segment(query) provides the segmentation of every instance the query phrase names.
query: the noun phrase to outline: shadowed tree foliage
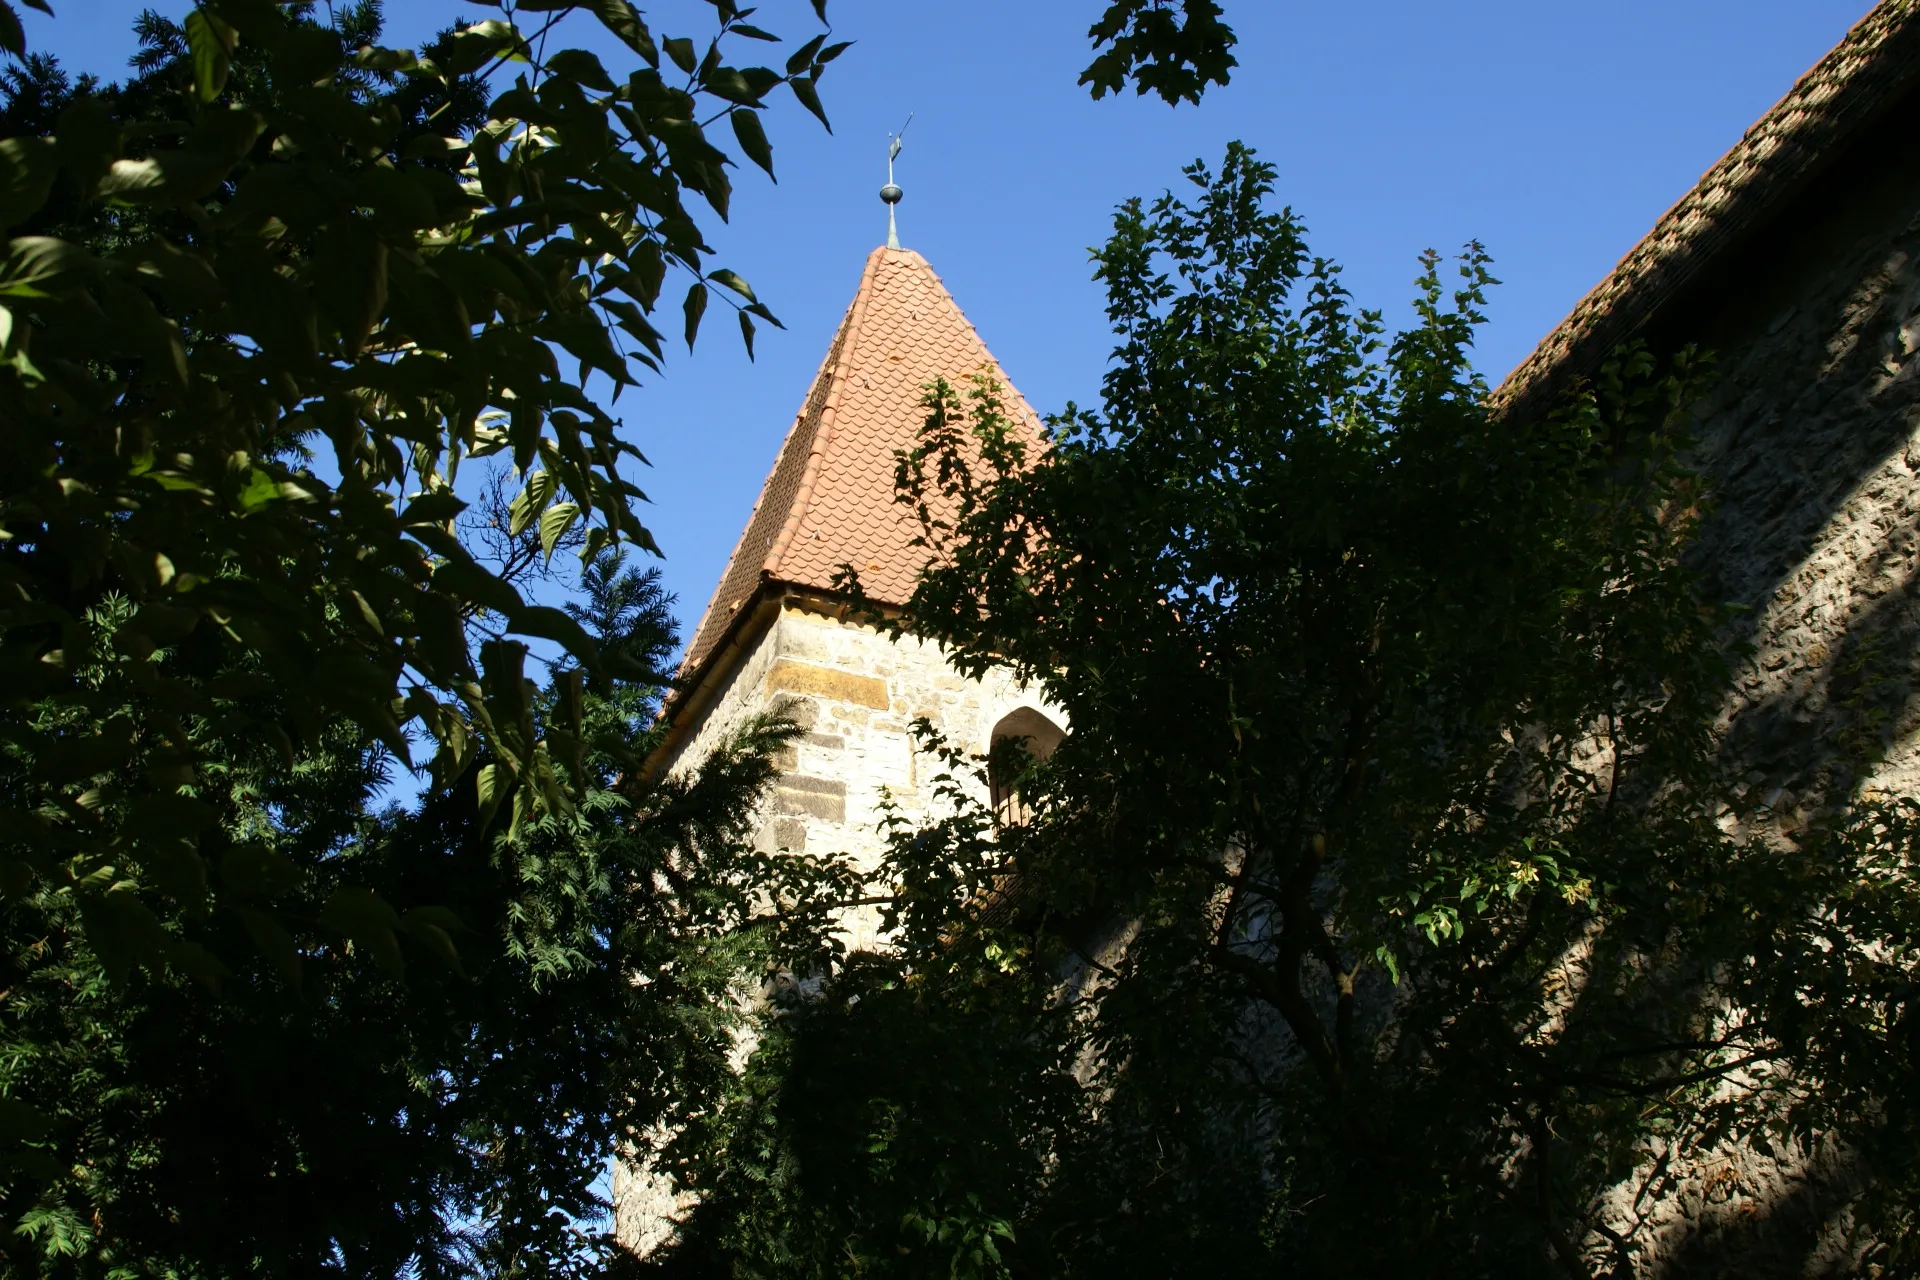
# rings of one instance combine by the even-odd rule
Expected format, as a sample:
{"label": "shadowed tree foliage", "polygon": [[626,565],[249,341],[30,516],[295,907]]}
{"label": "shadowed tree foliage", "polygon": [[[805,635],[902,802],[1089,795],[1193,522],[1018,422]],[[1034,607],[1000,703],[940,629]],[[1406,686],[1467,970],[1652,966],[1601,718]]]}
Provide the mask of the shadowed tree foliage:
{"label": "shadowed tree foliage", "polygon": [[[381,47],[379,6],[219,0],[174,19],[143,14],[132,78],[109,86],[25,53],[10,23],[0,160],[0,632],[0,1210],[7,1275],[586,1275],[615,1261],[594,1188],[616,1146],[703,1107],[727,1069],[739,982],[791,948],[812,955],[836,869],[755,854],[746,827],[788,725],[755,722],[690,776],[644,787],[630,778],[650,743],[671,630],[658,583],[622,558],[653,540],[635,516],[634,447],[601,403],[665,360],[660,307],[690,344],[714,293],[730,298],[744,339],[771,317],[740,276],[713,265],[692,200],[725,217],[733,162],[708,133],[723,122],[737,154],[772,169],[759,114],[779,90],[819,115],[816,79],[841,48],[813,36],[772,69],[729,61],[777,40],[730,4],[713,5],[700,38],[658,35],[623,0],[534,8],[451,29],[417,52]],[[512,475],[501,543],[470,551],[458,520],[484,466]],[[584,596],[566,608],[527,601],[520,588],[562,544],[581,552]],[[598,21],[629,58],[613,70],[563,38],[578,21]]]}
{"label": "shadowed tree foliage", "polygon": [[[377,8],[352,6],[320,24],[309,5],[237,0],[172,21],[142,18],[141,76],[114,92],[73,92],[49,135],[6,138],[8,257],[0,279],[7,329],[0,400],[8,419],[1,568],[14,598],[0,643],[10,701],[0,727],[13,770],[6,885],[18,895],[48,887],[84,902],[95,949],[114,972],[170,964],[217,983],[226,962],[167,929],[173,916],[205,909],[208,858],[219,858],[219,808],[194,790],[202,758],[272,745],[287,766],[337,718],[349,719],[404,763],[424,737],[437,785],[474,788],[483,814],[504,806],[518,825],[572,805],[556,763],[584,746],[569,703],[536,727],[521,672],[529,637],[563,646],[595,686],[630,675],[561,609],[528,603],[456,537],[460,463],[499,453],[522,479],[511,530],[536,529],[546,552],[579,525],[584,557],[623,540],[652,547],[619,464],[638,455],[585,385],[597,373],[618,393],[665,354],[650,317],[672,272],[690,280],[681,309],[690,344],[714,289],[734,299],[743,336],[769,315],[735,272],[712,267],[687,194],[726,216],[729,162],[696,121],[726,118],[743,154],[771,169],[758,112],[781,85],[817,110],[814,79],[837,51],[815,37],[776,70],[729,65],[722,50],[774,39],[724,4],[704,55],[686,38],[657,39],[623,0],[592,7],[636,64],[619,82],[588,51],[558,48],[570,7],[543,13],[534,31],[494,19],[445,34],[426,55],[377,47]],[[56,70],[30,63],[21,112],[45,116]],[[110,645],[88,617],[110,600],[131,609]],[[386,926],[343,898],[336,922],[371,938]],[[260,929],[284,949],[285,923],[266,916]]]}
{"label": "shadowed tree foliage", "polygon": [[[379,807],[391,763],[346,723],[284,770],[270,752],[206,762],[236,843],[219,868],[223,909],[200,925],[209,949],[235,960],[217,995],[158,974],[108,979],[70,906],[46,897],[6,908],[4,1067],[10,1141],[0,1209],[7,1217],[7,1275],[599,1275],[622,1258],[607,1235],[599,1184],[614,1149],[704,1111],[729,1083],[740,976],[820,945],[803,927],[825,915],[807,904],[833,884],[820,866],[755,853],[748,842],[753,804],[774,773],[769,756],[792,732],[777,722],[750,725],[692,775],[645,788],[621,781],[622,762],[654,740],[657,688],[618,682],[602,697],[559,680],[541,689],[534,713],[543,720],[568,696],[599,744],[568,769],[576,807],[531,821],[510,841],[503,816],[483,821],[469,788],[431,789],[411,808]],[[675,646],[654,572],[636,573],[609,551],[592,567],[577,615],[597,642],[655,663]],[[403,941],[330,942],[247,961],[249,925],[266,908],[325,919],[328,904],[345,894],[438,905],[384,918]],[[770,901],[801,908],[786,921],[769,914]]]}
{"label": "shadowed tree foliage", "polygon": [[[655,545],[636,515],[638,451],[607,407],[666,359],[669,329],[691,346],[716,296],[729,307],[750,354],[758,323],[777,323],[739,274],[714,264],[697,205],[726,218],[735,156],[773,173],[762,113],[784,91],[825,124],[817,82],[846,45],[815,34],[766,67],[735,55],[780,42],[728,0],[692,10],[707,25],[686,35],[658,31],[625,0],[507,5],[496,19],[456,23],[418,51],[384,47],[378,1],[206,0],[179,17],[142,13],[131,77],[109,85],[27,50],[15,7],[0,0],[0,233],[0,807],[0,1044],[0,1261],[17,1275],[579,1274],[618,1261],[597,1220],[596,1180],[615,1145],[704,1130],[729,1071],[740,984],[782,958],[833,956],[829,905],[854,891],[844,867],[761,857],[744,837],[786,725],[756,722],[687,778],[638,784],[671,637],[656,579],[627,568],[620,547]],[[1203,85],[1179,79],[1202,30],[1116,10],[1104,22],[1122,80],[1139,72],[1172,100]],[[580,556],[584,597],[561,608],[530,598],[561,549]],[[567,43],[578,22],[596,22],[624,54],[620,66]]]}
{"label": "shadowed tree foliage", "polygon": [[1231,52],[1236,40],[1232,29],[1223,20],[1223,9],[1211,0],[1114,0],[1089,31],[1097,56],[1079,78],[1095,99],[1120,92],[1130,81],[1137,95],[1155,94],[1172,106],[1184,101],[1197,105],[1209,85],[1226,85],[1237,62]]}
{"label": "shadowed tree foliage", "polygon": [[1272,170],[1235,145],[1218,171],[1190,168],[1191,196],[1125,204],[1096,260],[1118,341],[1099,411],[1066,410],[1042,452],[1027,452],[991,385],[932,386],[920,447],[899,460],[899,498],[920,521],[930,563],[898,628],[938,640],[963,672],[1004,664],[1047,687],[1073,732],[1018,779],[1026,821],[997,831],[975,763],[949,755],[951,816],[928,827],[899,818],[886,869],[898,949],[815,976],[774,1020],[762,1071],[722,1124],[684,1256],[738,1274],[1220,1275],[1289,1268],[1313,1275],[1634,1275],[1634,1203],[1715,1153],[1787,1151],[1846,1164],[1860,1183],[1858,1249],[1883,1268],[1911,1265],[1915,807],[1907,800],[1840,807],[1795,830],[1719,777],[1713,727],[1727,684],[1722,611],[1702,597],[1686,555],[1707,496],[1683,462],[1701,362],[1625,351],[1555,413],[1520,421],[1497,414],[1469,360],[1489,278],[1486,255],[1469,245],[1450,290],[1435,256],[1424,259],[1410,328],[1389,338],[1378,313],[1356,309],[1291,212],[1271,205]]}

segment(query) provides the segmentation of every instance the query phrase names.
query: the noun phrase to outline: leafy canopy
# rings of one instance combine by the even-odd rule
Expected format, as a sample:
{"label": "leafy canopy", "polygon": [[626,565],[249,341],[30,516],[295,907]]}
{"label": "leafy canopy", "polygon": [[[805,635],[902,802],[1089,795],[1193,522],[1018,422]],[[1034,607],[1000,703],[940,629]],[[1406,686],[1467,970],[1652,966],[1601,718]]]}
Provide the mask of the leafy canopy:
{"label": "leafy canopy", "polygon": [[1870,1190],[1856,1219],[1891,1263],[1912,1215],[1910,1021],[1916,811],[1910,803],[1843,805],[1810,830],[1785,827],[1722,772],[1712,725],[1728,689],[1719,610],[1702,598],[1687,557],[1707,496],[1682,461],[1701,362],[1626,351],[1555,412],[1522,420],[1499,414],[1469,360],[1491,276],[1484,252],[1468,245],[1450,289],[1435,255],[1422,260],[1410,329],[1389,337],[1379,313],[1356,309],[1291,212],[1272,206],[1273,171],[1235,144],[1217,171],[1194,165],[1188,195],[1125,203],[1095,260],[1118,341],[1098,412],[1069,408],[1030,451],[990,384],[931,386],[920,446],[899,458],[899,498],[919,520],[929,564],[897,629],[937,641],[965,673],[1002,665],[1045,687],[1073,730],[1048,760],[1017,768],[1023,823],[997,825],[984,784],[950,753],[946,820],[897,824],[888,867],[898,952],[852,959],[776,1023],[783,1062],[739,1103],[694,1241],[756,1274],[830,1274],[843,1247],[874,1274],[1220,1275],[1290,1264],[1314,1275],[1593,1275],[1630,1262],[1652,1226],[1617,1211],[1708,1156],[1850,1147]]}
{"label": "leafy canopy", "polygon": [[[738,276],[712,264],[697,206],[725,216],[732,163],[712,132],[723,118],[737,153],[771,167],[758,114],[783,85],[817,115],[816,77],[841,49],[813,36],[773,70],[728,60],[774,37],[725,4],[702,39],[660,38],[621,0],[586,6],[630,55],[617,73],[563,41],[572,9],[527,10],[448,31],[417,53],[381,46],[379,6],[231,1],[174,20],[143,14],[134,77],[108,86],[33,56],[8,69],[0,144],[0,419],[0,805],[0,1214],[7,1275],[597,1274],[616,1261],[597,1185],[612,1154],[707,1108],[730,1071],[739,984],[788,951],[814,953],[838,869],[757,853],[750,820],[789,726],[755,721],[690,776],[641,787],[633,767],[655,741],[659,670],[675,646],[658,583],[622,557],[653,542],[635,516],[634,447],[602,403],[663,361],[662,308],[690,342],[712,295],[731,300],[744,337],[770,315]],[[582,553],[584,598],[557,608],[527,598],[562,546]],[[390,804],[400,779],[422,792],[411,809]]]}
{"label": "leafy canopy", "polygon": [[1197,105],[1209,85],[1226,85],[1237,62],[1231,53],[1236,37],[1215,0],[1179,0],[1177,8],[1171,0],[1114,0],[1089,31],[1097,56],[1079,78],[1096,99],[1120,92],[1130,80],[1138,97],[1154,93],[1172,106],[1184,101]]}
{"label": "leafy canopy", "polygon": [[[618,394],[666,354],[656,317],[672,276],[685,284],[676,325],[691,344],[713,295],[727,299],[746,341],[770,314],[738,274],[714,265],[689,199],[727,215],[730,160],[709,131],[723,120],[742,154],[772,170],[759,114],[783,87],[818,115],[817,77],[844,46],[811,38],[775,69],[731,64],[726,52],[774,39],[724,3],[708,39],[661,38],[622,0],[587,7],[633,59],[617,78],[589,51],[558,47],[571,6],[450,31],[427,55],[379,47],[352,26],[314,22],[310,5],[222,0],[155,34],[153,69],[123,93],[76,92],[48,134],[0,140],[0,223],[13,231],[0,272],[0,411],[11,425],[0,453],[1,739],[9,805],[0,884],[16,897],[50,887],[81,902],[95,948],[113,972],[171,962],[216,981],[222,964],[164,930],[163,920],[213,908],[207,865],[220,816],[200,762],[270,744],[286,766],[343,717],[408,765],[423,741],[436,785],[475,788],[483,815],[504,804],[519,826],[578,803],[563,775],[587,747],[573,698],[538,722],[524,668],[530,639],[560,646],[594,687],[649,674],[602,648],[565,611],[531,601],[472,555],[456,533],[461,465],[498,454],[521,479],[510,531],[535,530],[547,555],[577,526],[585,558],[615,544],[655,545],[635,513],[638,451],[587,385],[596,373]],[[379,935],[380,913],[343,897],[334,915]],[[124,607],[130,615],[107,636],[96,613]]]}

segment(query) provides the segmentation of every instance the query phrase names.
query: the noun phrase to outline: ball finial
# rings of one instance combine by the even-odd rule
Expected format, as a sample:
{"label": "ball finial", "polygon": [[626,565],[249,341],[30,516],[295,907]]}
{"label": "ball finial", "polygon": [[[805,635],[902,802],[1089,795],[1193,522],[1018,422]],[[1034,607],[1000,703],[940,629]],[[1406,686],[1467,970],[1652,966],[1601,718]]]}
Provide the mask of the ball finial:
{"label": "ball finial", "polygon": [[888,206],[888,229],[887,248],[897,250],[901,247],[898,238],[895,211],[904,194],[902,188],[893,181],[893,164],[900,154],[903,135],[912,118],[911,112],[907,120],[898,133],[890,135],[888,153],[888,180],[879,192],[880,198]]}

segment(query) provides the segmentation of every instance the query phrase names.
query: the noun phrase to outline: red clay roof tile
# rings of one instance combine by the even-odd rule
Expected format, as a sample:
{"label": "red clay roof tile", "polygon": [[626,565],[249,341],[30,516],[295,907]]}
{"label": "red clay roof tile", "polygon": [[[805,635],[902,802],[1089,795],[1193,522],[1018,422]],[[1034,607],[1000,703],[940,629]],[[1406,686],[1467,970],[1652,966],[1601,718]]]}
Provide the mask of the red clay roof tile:
{"label": "red clay roof tile", "polygon": [[928,263],[917,252],[880,248],[869,256],[858,290],[773,466],[750,518],[688,647],[681,674],[693,677],[764,582],[828,591],[843,563],[858,569],[867,596],[881,604],[903,604],[911,594],[926,554],[908,544],[918,530],[907,509],[894,502],[895,451],[912,447],[927,413],[920,403],[926,384],[940,376],[957,385],[982,372],[1001,384],[1007,407],[1038,433],[1039,419],[1014,389]]}
{"label": "red clay roof tile", "polygon": [[1493,394],[1496,406],[1524,412],[1551,399],[1594,369],[1615,345],[1628,338],[1721,252],[1773,210],[1779,201],[1805,186],[1851,134],[1889,110],[1920,74],[1920,0],[1882,0],[1719,160],[1502,383]]}

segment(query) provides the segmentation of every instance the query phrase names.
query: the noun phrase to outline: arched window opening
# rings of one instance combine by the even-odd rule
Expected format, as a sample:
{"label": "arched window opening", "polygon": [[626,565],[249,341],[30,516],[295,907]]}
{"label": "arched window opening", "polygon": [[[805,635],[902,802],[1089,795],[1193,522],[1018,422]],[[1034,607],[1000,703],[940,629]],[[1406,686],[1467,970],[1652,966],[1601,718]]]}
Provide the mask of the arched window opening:
{"label": "arched window opening", "polygon": [[989,745],[989,777],[996,820],[1003,826],[1024,825],[1031,817],[1031,810],[1021,800],[1018,789],[1019,778],[1031,762],[1048,760],[1064,739],[1065,732],[1042,713],[1029,707],[1020,707],[1001,719],[993,728]]}

